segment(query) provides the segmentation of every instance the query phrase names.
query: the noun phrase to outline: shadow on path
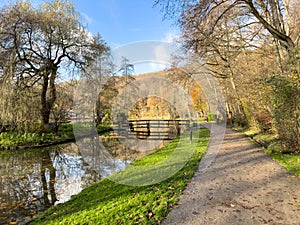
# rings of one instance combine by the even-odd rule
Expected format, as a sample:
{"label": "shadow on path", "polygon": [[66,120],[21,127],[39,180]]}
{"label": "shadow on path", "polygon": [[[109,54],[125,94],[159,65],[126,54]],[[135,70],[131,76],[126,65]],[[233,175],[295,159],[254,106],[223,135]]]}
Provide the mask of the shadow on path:
{"label": "shadow on path", "polygon": [[221,148],[216,151],[212,142],[208,149],[206,156],[212,154],[214,158],[204,157],[201,162],[199,167],[176,207],[174,207],[162,224],[184,224],[188,225],[213,224],[221,225],[228,224],[254,225],[261,224],[269,224],[300,225],[300,179],[294,176],[290,173],[282,166],[273,160],[260,148],[251,143],[242,133],[238,133],[231,130],[227,130]]}

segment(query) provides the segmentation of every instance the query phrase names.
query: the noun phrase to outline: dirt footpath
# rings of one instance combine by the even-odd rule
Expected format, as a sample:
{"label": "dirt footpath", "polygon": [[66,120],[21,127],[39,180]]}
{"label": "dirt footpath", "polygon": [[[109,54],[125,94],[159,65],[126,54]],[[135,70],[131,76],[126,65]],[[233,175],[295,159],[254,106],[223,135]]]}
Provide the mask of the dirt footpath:
{"label": "dirt footpath", "polygon": [[300,225],[300,179],[291,174],[282,166],[265,154],[262,149],[257,147],[242,134],[227,129],[223,143],[212,163],[206,169],[201,169],[206,159],[202,162],[192,181],[188,186],[178,204],[169,214],[162,224],[179,224],[198,225],[203,224],[216,225],[220,224],[241,225],[273,224],[292,225]]}

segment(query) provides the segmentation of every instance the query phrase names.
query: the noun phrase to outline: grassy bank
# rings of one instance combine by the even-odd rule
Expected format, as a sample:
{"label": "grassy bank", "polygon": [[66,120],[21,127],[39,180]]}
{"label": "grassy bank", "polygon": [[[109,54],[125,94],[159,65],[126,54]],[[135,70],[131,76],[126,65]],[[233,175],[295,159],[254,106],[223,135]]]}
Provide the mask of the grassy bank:
{"label": "grassy bank", "polygon": [[[113,182],[109,179],[104,179],[88,188],[72,198],[67,202],[51,208],[47,211],[38,216],[28,224],[122,224],[160,224],[172,207],[176,204],[187,184],[191,179],[207,147],[209,136],[209,131],[201,128],[199,137],[193,136],[194,147],[194,152],[186,165],[178,172],[169,178],[159,183],[145,186],[128,186]],[[132,165],[143,165],[145,166],[158,163],[171,155],[176,149],[179,142],[178,138],[157,151],[134,162]],[[189,140],[189,133],[180,140],[185,140],[179,148],[192,149]],[[127,173],[125,169],[122,173]]]}
{"label": "grassy bank", "polygon": [[288,170],[292,173],[300,177],[300,155],[298,154],[294,154],[291,150],[283,148],[280,143],[273,134],[259,133],[251,131],[247,131],[246,134],[248,136],[256,143],[264,147],[265,152],[271,156],[274,159],[284,166]]}
{"label": "grassy bank", "polygon": [[[73,128],[72,124],[64,124],[59,127],[58,132],[45,133],[41,134],[37,133],[30,133],[18,134],[18,132],[14,131],[12,131],[0,133],[0,149],[7,149],[24,148],[24,147],[28,148],[46,145],[49,144],[55,144],[70,140],[70,141],[75,139],[74,138]],[[101,126],[101,125],[97,127],[98,134],[99,133],[106,131],[110,129],[110,127],[106,126]]]}

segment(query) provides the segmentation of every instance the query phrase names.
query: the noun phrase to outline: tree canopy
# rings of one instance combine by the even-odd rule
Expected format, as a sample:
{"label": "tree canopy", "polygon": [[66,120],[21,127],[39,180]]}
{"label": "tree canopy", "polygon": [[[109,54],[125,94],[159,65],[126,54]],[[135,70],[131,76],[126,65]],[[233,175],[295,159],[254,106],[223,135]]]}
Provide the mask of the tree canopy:
{"label": "tree canopy", "polygon": [[[217,0],[213,1],[209,0],[202,0],[198,1],[192,0],[156,0],[155,5],[161,5],[166,16],[176,17],[182,29],[185,43],[187,48],[192,48],[196,51],[206,52],[210,52],[211,48],[217,51],[223,46],[231,47],[231,49],[242,47],[256,47],[257,43],[266,40],[266,36],[270,35],[275,40],[279,42],[280,46],[287,51],[289,59],[295,63],[299,58],[299,41],[300,37],[299,30],[299,0]],[[218,43],[223,45],[216,45]]]}
{"label": "tree canopy", "polygon": [[244,125],[247,124],[258,127],[264,131],[276,132],[286,147],[299,151],[300,141],[300,103],[299,99],[300,93],[300,13],[300,0],[155,0],[155,4],[161,7],[165,16],[176,20],[182,31],[181,41],[185,50],[201,60],[206,67],[214,76],[218,77],[226,98],[226,107],[227,113],[233,113],[236,121]]}
{"label": "tree canopy", "polygon": [[1,79],[3,84],[5,80],[12,79],[15,81],[15,86],[19,88],[34,88],[39,91],[40,99],[40,107],[41,121],[43,126],[48,124],[51,110],[57,97],[55,84],[60,73],[66,72],[69,67],[83,70],[89,66],[93,60],[95,54],[103,54],[109,51],[109,48],[99,36],[93,36],[86,30],[81,21],[78,13],[71,2],[67,0],[56,0],[42,4],[38,8],[34,8],[30,2],[18,2],[3,7],[0,12],[0,45],[1,49],[0,66],[2,70]]}

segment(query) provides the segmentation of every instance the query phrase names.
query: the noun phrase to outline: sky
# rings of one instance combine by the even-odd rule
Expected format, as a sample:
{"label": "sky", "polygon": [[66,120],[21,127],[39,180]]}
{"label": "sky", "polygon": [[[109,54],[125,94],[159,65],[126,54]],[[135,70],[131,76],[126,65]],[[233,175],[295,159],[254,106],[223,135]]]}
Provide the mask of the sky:
{"label": "sky", "polygon": [[[174,21],[163,19],[163,14],[159,6],[154,7],[154,0],[73,0],[75,7],[80,13],[85,24],[87,25],[87,29],[95,35],[98,31],[103,39],[113,50],[119,47],[136,42],[151,41],[157,41],[172,42],[178,35],[178,30],[175,25]],[[157,71],[164,69],[167,65],[153,62],[134,64],[134,70],[135,74],[139,74]]]}
{"label": "sky", "polygon": [[[75,7],[80,13],[85,24],[87,24],[87,29],[95,35],[98,31],[106,43],[113,49],[129,44],[146,41],[161,41],[172,42],[178,35],[177,29],[173,21],[163,19],[163,14],[159,6],[153,7],[154,0],[73,0]],[[164,69],[168,65],[155,62],[148,62],[144,63],[134,64],[134,74],[140,74],[157,71]],[[141,50],[136,50],[143,52],[142,47]]]}
{"label": "sky", "polygon": [[[81,15],[84,24],[91,33],[96,34],[99,32],[103,39],[107,42],[110,47],[114,48],[124,44],[139,41],[149,40],[162,41],[169,41],[178,33],[173,21],[169,20],[163,20],[163,14],[159,6],[153,7],[154,0],[70,0],[73,2],[76,9]],[[10,0],[0,0],[0,7],[12,1]],[[38,5],[44,1],[42,0],[26,0]]]}
{"label": "sky", "polygon": [[127,44],[132,42],[148,40],[156,40],[169,41],[174,37],[176,28],[172,21],[168,20],[163,20],[163,15],[158,6],[153,8],[154,0],[73,0],[74,5],[80,13],[85,24],[88,24],[87,29],[95,35],[98,31],[102,37],[112,48],[117,47],[120,45]]}
{"label": "sky", "polygon": [[[113,49],[117,48],[124,45],[136,42],[147,41],[161,41],[172,42],[173,39],[178,36],[178,30],[174,24],[174,21],[168,20],[163,20],[163,14],[159,6],[153,7],[154,0],[73,0],[73,3],[76,9],[80,14],[82,20],[88,31],[95,35],[99,33],[104,41]],[[136,71],[138,73],[149,72],[146,70],[157,70],[162,68],[161,64],[155,67],[152,63],[147,66],[140,66],[145,68],[141,71]],[[11,0],[0,0],[0,7],[1,7]],[[42,0],[31,0],[32,3],[38,5],[42,3]],[[136,70],[139,66],[136,66]]]}

